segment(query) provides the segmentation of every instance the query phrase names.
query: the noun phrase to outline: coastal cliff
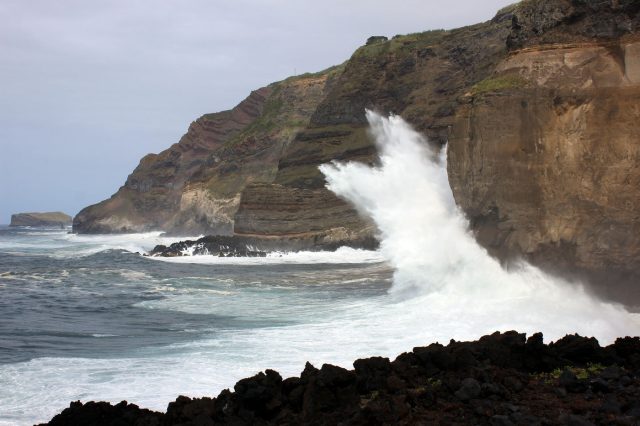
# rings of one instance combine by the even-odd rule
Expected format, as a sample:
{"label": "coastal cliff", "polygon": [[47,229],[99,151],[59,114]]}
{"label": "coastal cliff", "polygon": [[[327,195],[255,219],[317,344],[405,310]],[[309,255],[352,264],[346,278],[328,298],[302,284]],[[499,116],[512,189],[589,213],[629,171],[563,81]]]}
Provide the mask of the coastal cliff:
{"label": "coastal cliff", "polygon": [[122,187],[109,199],[83,209],[73,220],[73,230],[79,233],[127,233],[160,230],[183,235],[206,234],[229,235],[233,230],[233,218],[237,209],[241,192],[249,182],[272,182],[282,152],[297,132],[305,127],[317,104],[326,93],[340,67],[335,67],[319,73],[293,77],[257,90],[231,110],[202,116],[190,125],[188,131],[178,142],[159,154],[150,154],[144,157]]}
{"label": "coastal cliff", "polygon": [[373,37],[342,65],[317,74],[294,77],[258,90],[231,111],[203,116],[193,124],[180,142],[161,154],[146,156],[114,197],[82,211],[74,220],[75,232],[130,232],[157,229],[173,233],[233,235],[279,241],[285,246],[295,239],[295,247],[316,247],[362,240],[375,234],[375,227],[347,204],[328,191],[318,166],[332,160],[375,162],[375,148],[367,133],[365,109],[398,114],[426,135],[435,146],[447,146],[449,179],[456,201],[465,212],[480,243],[501,260],[523,257],[535,264],[592,281],[604,294],[619,300],[640,302],[640,287],[635,285],[640,269],[640,239],[638,209],[640,111],[636,103],[640,92],[640,3],[629,0],[588,1],[578,0],[527,0],[499,11],[492,21],[451,31],[432,31],[391,38]]}
{"label": "coastal cliff", "polygon": [[640,301],[640,288],[636,285],[640,268],[640,222],[637,209],[640,198],[640,144],[640,108],[640,69],[639,4],[635,2],[601,2],[524,2],[516,11],[508,41],[509,55],[497,64],[491,76],[471,88],[456,111],[448,146],[450,183],[456,200],[468,217],[480,243],[501,259],[519,256],[553,271],[591,280],[600,294],[627,301]]}

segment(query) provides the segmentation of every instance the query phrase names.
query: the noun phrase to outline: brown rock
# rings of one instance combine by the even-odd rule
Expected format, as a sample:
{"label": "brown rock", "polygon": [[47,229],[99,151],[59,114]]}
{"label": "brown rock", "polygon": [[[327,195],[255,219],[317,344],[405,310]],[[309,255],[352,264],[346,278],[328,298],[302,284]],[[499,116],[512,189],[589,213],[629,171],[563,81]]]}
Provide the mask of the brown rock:
{"label": "brown rock", "polygon": [[[637,107],[640,88],[628,75],[634,75],[638,42],[622,42],[616,45],[555,46],[517,52],[498,65],[495,80],[515,75],[522,80],[516,85],[476,94],[458,111],[449,146],[449,177],[455,197],[470,219],[480,242],[501,258],[521,255],[535,263],[556,270],[584,273],[607,288],[606,293],[617,298],[633,297],[640,301],[640,288],[631,289],[623,280],[625,274],[634,277],[640,266],[640,223],[635,207],[640,195],[640,144],[640,111]],[[624,51],[630,66],[620,57]]]}

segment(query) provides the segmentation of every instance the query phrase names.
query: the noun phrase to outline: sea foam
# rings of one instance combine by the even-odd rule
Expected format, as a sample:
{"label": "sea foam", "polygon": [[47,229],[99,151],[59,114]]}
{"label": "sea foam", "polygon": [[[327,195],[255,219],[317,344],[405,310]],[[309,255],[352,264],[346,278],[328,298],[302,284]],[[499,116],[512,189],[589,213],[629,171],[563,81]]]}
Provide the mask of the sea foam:
{"label": "sea foam", "polygon": [[523,261],[508,272],[475,241],[465,217],[456,205],[448,182],[445,148],[438,155],[423,137],[399,116],[384,117],[372,112],[366,112],[379,153],[379,165],[374,167],[358,163],[335,163],[321,166],[329,189],[355,205],[359,211],[374,220],[380,232],[381,252],[395,269],[392,293],[402,299],[420,298],[421,303],[414,308],[432,311],[431,316],[443,315],[461,324],[474,324],[477,331],[495,329],[518,329],[522,331],[545,331],[553,337],[576,332],[597,337],[605,342],[611,342],[615,337],[638,331],[638,325],[622,307],[600,301],[587,294],[579,283],[571,283],[547,274]]}
{"label": "sea foam", "polygon": [[[0,424],[29,424],[45,421],[75,400],[106,400],[116,403],[124,399],[151,409],[165,410],[168,403],[181,394],[191,396],[216,396],[223,388],[231,388],[237,380],[268,368],[276,369],[285,377],[300,374],[307,360],[319,367],[326,362],[352,369],[353,359],[369,356],[393,357],[411,348],[439,341],[474,339],[497,330],[544,331],[546,341],[576,332],[598,338],[605,345],[619,336],[639,333],[639,321],[619,306],[598,301],[585,293],[578,284],[565,282],[524,263],[516,271],[507,272],[474,241],[467,222],[454,203],[448,183],[444,156],[430,150],[423,138],[398,117],[385,118],[371,113],[367,114],[380,152],[380,165],[374,168],[355,163],[322,166],[330,189],[351,202],[377,223],[382,241],[380,253],[365,253],[344,249],[333,254],[315,253],[288,254],[272,261],[267,258],[251,260],[267,264],[220,265],[221,258],[207,259],[213,265],[172,265],[133,257],[126,268],[143,268],[153,279],[137,274],[134,288],[118,287],[119,301],[130,304],[127,292],[152,291],[153,297],[135,305],[134,323],[145,319],[145,312],[185,312],[203,321],[197,334],[180,321],[173,325],[195,338],[155,346],[123,348],[121,355],[65,358],[42,357],[23,362],[0,365]],[[68,237],[76,251],[96,246],[144,248],[159,242],[160,234],[134,237]],[[342,265],[353,254],[363,265]],[[391,283],[388,264],[395,269]],[[97,341],[116,339],[100,336]]]}

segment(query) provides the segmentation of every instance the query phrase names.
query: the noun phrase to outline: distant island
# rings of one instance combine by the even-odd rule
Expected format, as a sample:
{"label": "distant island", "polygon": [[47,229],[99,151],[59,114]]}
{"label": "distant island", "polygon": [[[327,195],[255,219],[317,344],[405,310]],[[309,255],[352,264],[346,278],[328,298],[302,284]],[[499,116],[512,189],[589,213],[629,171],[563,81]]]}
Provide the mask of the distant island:
{"label": "distant island", "polygon": [[37,227],[62,226],[70,226],[72,223],[72,217],[62,212],[42,212],[38,213],[24,213],[12,214],[11,219],[10,226],[33,226]]}

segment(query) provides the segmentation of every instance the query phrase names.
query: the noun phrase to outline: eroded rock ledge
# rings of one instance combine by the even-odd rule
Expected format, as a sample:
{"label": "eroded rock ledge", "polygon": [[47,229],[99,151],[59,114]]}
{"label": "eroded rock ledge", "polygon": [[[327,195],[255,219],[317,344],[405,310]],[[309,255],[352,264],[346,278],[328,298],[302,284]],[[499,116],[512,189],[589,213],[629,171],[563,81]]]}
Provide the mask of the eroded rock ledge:
{"label": "eroded rock ledge", "polygon": [[351,238],[347,239],[333,238],[326,235],[305,235],[290,235],[286,237],[272,238],[261,236],[238,235],[232,236],[207,236],[194,240],[179,241],[168,246],[159,245],[149,252],[148,256],[171,257],[177,257],[195,255],[210,255],[222,257],[265,257],[268,252],[279,251],[294,251],[307,250],[311,251],[334,250],[346,246],[361,249],[374,250],[378,248],[379,243],[373,236],[364,236],[358,239]]}
{"label": "eroded rock ledge", "polygon": [[308,363],[300,376],[284,379],[273,369],[239,381],[232,391],[224,390],[216,397],[190,398],[181,396],[168,405],[166,413],[151,412],[124,401],[114,406],[105,402],[74,402],[47,424],[54,426],[86,424],[99,425],[206,425],[224,424],[239,425],[287,425],[310,424],[316,425],[435,424],[529,425],[556,424],[576,425],[609,424],[631,425],[640,422],[640,337],[619,338],[613,345],[602,348],[596,339],[570,335],[546,346],[540,333],[529,336],[512,331],[485,336],[474,342],[451,342],[446,347],[436,343],[400,355],[394,361],[378,357],[356,360],[352,371],[326,364],[319,369]]}

